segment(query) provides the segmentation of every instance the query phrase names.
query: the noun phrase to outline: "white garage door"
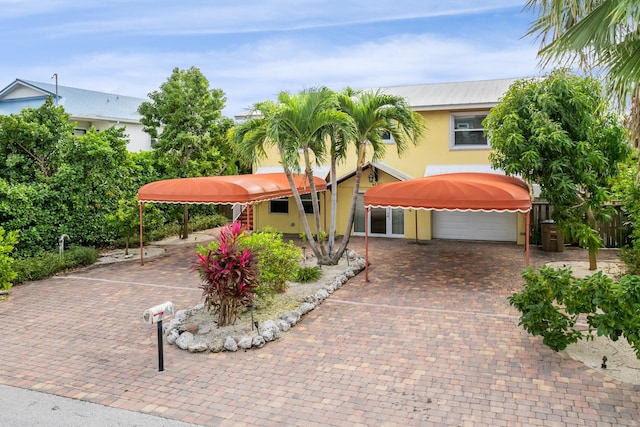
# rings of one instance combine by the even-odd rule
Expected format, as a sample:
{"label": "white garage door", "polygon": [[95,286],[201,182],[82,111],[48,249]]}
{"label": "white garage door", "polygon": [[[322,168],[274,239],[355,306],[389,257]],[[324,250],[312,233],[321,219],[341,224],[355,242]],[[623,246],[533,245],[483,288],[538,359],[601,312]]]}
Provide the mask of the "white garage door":
{"label": "white garage door", "polygon": [[470,212],[462,212],[434,211],[432,214],[432,233],[434,238],[469,240],[500,241],[504,241],[517,242],[517,213]]}

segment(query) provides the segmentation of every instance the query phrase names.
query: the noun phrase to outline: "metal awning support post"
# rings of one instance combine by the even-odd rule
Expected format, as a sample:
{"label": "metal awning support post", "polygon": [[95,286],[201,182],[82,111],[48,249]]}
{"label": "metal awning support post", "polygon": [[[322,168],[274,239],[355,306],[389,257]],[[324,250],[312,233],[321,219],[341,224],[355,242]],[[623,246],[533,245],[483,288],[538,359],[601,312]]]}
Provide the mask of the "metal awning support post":
{"label": "metal awning support post", "polygon": [[416,209],[414,209],[415,219],[415,240],[416,246],[418,243],[418,214],[417,216],[418,210]]}
{"label": "metal awning support post", "polygon": [[525,259],[526,259],[525,264],[528,267],[530,264],[530,216],[531,210],[529,210],[526,214],[525,246],[525,250],[526,254]]}
{"label": "metal awning support post", "polygon": [[369,283],[369,274],[368,276],[369,271],[368,248],[368,222],[370,210],[370,207],[366,207],[365,210],[365,281]]}
{"label": "metal awning support post", "polygon": [[140,201],[139,206],[139,230],[140,252],[140,265],[142,266],[144,265],[143,252],[143,209],[144,203]]}

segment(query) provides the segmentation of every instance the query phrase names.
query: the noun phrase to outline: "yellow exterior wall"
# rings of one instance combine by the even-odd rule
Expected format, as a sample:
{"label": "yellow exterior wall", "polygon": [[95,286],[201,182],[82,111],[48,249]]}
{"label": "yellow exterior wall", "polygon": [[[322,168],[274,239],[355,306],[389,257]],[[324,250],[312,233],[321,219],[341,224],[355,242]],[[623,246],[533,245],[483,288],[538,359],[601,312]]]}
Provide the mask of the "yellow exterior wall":
{"label": "yellow exterior wall", "polygon": [[[387,150],[381,162],[414,178],[424,177],[427,165],[470,164],[468,165],[489,164],[490,148],[476,149],[450,149],[451,117],[452,111],[428,111],[419,113],[424,118],[427,130],[417,145],[408,147],[402,156],[397,155],[396,144],[386,144]],[[298,234],[304,232],[293,197],[289,199],[289,214],[270,214],[268,201],[257,205],[254,217],[254,229],[260,229],[266,226],[274,227],[281,232]],[[418,240],[428,240],[432,239],[431,220],[431,212],[418,210],[417,216],[415,210],[405,210],[404,219],[405,239],[416,239],[416,216],[418,224]],[[338,184],[338,207],[336,232],[339,236],[344,233],[351,202],[355,177],[351,176]],[[353,147],[349,152],[346,160],[338,165],[337,174],[338,178],[352,174],[356,166]],[[321,222],[325,230],[329,230],[331,193],[327,190],[326,198],[320,195],[322,217]],[[266,166],[278,166],[280,158],[275,148],[270,147],[265,158],[255,167]],[[518,213],[518,244],[524,244],[525,230],[525,216]],[[370,170],[366,169],[361,176],[360,191],[365,192],[371,185],[368,180]],[[378,183],[397,182],[396,178],[378,169]],[[313,232],[315,232],[312,215],[306,215]],[[488,110],[466,110],[464,111],[482,113]],[[372,153],[368,151],[367,158],[370,162]]]}

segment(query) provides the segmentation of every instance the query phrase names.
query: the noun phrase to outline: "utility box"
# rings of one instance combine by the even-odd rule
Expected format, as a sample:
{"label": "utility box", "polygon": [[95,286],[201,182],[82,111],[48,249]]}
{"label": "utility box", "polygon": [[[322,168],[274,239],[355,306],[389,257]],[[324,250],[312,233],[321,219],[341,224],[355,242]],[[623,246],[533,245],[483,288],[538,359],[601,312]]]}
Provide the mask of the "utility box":
{"label": "utility box", "polygon": [[564,239],[562,235],[558,229],[557,225],[554,221],[550,220],[545,220],[541,224],[542,250],[552,252],[564,252]]}

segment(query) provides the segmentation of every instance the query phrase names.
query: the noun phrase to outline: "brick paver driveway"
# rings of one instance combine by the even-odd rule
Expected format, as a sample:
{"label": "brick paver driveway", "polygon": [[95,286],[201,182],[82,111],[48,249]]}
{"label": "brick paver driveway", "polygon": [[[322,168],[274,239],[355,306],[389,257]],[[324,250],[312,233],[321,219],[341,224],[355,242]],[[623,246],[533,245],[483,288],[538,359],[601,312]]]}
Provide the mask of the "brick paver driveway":
{"label": "brick paver driveway", "polygon": [[[142,323],[141,315],[146,308],[169,299],[179,308],[188,308],[201,301],[197,278],[189,269],[193,247],[170,247],[167,256],[149,260],[143,268],[133,262],[88,269],[14,288],[10,299],[0,304],[0,383],[204,425],[306,425],[352,426],[357,425],[518,425],[565,426],[640,425],[640,388],[605,377],[562,353],[555,353],[517,326],[517,315],[505,298],[521,286],[520,272],[525,258],[522,248],[514,245],[434,241],[419,246],[402,240],[370,240],[370,283],[364,282],[364,274],[358,275],[281,339],[261,349],[235,353],[193,354],[165,345],[165,372],[157,372],[156,328]],[[582,250],[553,254],[533,250],[532,263],[586,256]],[[363,239],[354,239],[351,246],[363,254]]]}

